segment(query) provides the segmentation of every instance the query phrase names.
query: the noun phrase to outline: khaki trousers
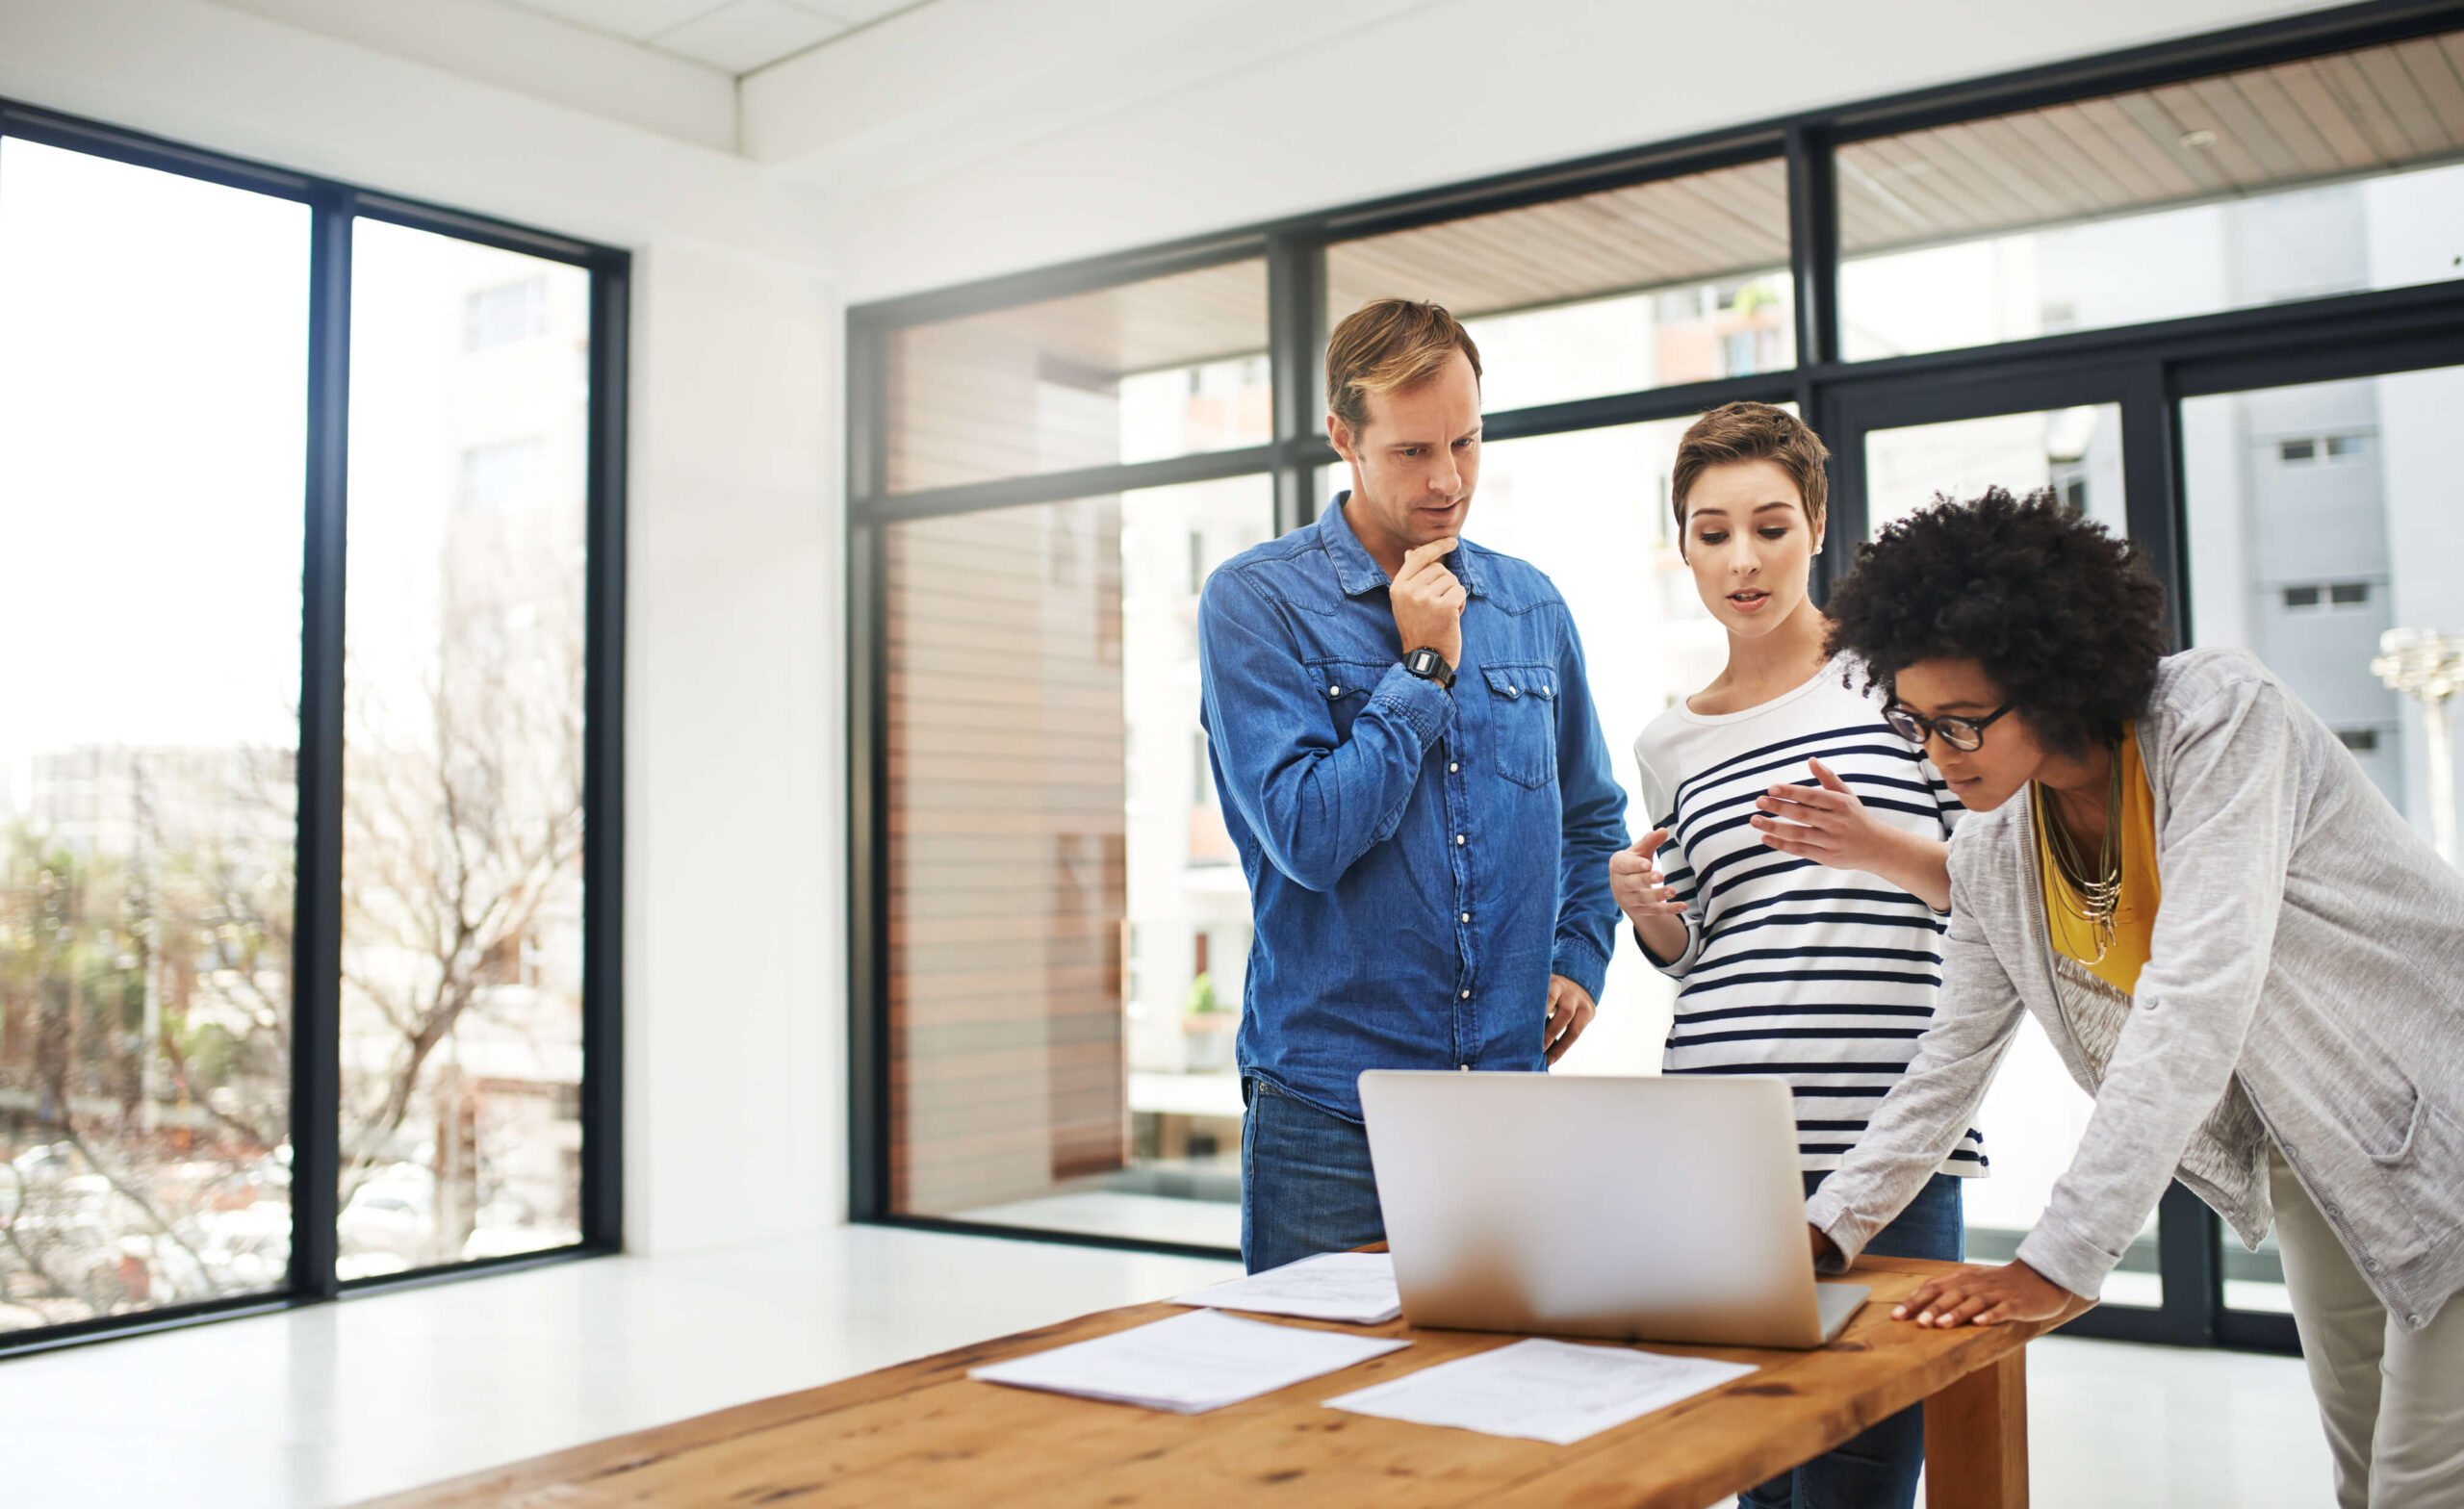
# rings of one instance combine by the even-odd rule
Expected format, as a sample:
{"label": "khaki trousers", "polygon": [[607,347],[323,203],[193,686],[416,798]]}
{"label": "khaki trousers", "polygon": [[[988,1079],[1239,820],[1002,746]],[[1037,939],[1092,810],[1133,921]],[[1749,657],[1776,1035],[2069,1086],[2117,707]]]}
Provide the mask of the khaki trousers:
{"label": "khaki trousers", "polygon": [[2270,1170],[2277,1239],[2299,1340],[2333,1457],[2338,1509],[2464,1509],[2464,1297],[2451,1296],[2425,1328],[2409,1332],[2395,1320],[2364,1281],[2340,1240],[2281,1153],[2270,1144]]}

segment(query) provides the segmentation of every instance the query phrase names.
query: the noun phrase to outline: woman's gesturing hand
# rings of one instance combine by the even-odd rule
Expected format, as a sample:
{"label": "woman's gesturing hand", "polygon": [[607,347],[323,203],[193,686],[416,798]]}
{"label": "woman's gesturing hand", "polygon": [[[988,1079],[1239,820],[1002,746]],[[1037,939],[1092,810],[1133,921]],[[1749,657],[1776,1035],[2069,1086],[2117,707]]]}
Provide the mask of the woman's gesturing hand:
{"label": "woman's gesturing hand", "polygon": [[1650,831],[1629,848],[1610,856],[1611,895],[1649,951],[1663,962],[1676,960],[1687,948],[1687,932],[1681,917],[1687,908],[1668,883],[1654,856],[1669,837],[1667,829]]}
{"label": "woman's gesturing hand", "polygon": [[1880,873],[1870,861],[1888,862],[1901,832],[1874,819],[1849,785],[1819,759],[1807,762],[1818,784],[1810,787],[1792,783],[1774,783],[1756,804],[1758,812],[1751,821],[1768,847],[1835,867]]}
{"label": "woman's gesturing hand", "polygon": [[2073,1295],[2017,1261],[1998,1266],[1972,1266],[1930,1277],[1892,1310],[1894,1319],[1912,1319],[1921,1326],[1953,1327],[1967,1323],[1990,1325],[2006,1321],[2029,1321],[2055,1317],[2070,1303]]}
{"label": "woman's gesturing hand", "polygon": [[1751,821],[1765,846],[1832,867],[1878,875],[1920,897],[1938,911],[1950,906],[1945,845],[1877,819],[1846,781],[1819,759],[1808,760],[1817,785],[1773,784],[1756,804],[1758,811]]}
{"label": "woman's gesturing hand", "polygon": [[1656,862],[1656,852],[1667,841],[1667,830],[1653,830],[1626,850],[1611,855],[1610,865],[1612,895],[1624,913],[1637,928],[1644,926],[1646,918],[1681,916],[1686,905],[1679,900]]}

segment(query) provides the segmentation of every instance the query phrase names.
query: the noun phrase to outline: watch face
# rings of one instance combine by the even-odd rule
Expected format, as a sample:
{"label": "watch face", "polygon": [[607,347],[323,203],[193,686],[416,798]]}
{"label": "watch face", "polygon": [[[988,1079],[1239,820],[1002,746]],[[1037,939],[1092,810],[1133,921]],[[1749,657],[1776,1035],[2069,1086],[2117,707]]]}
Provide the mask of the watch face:
{"label": "watch face", "polygon": [[1437,658],[1434,650],[1421,649],[1413,652],[1407,658],[1407,669],[1418,675],[1427,675],[1435,670]]}

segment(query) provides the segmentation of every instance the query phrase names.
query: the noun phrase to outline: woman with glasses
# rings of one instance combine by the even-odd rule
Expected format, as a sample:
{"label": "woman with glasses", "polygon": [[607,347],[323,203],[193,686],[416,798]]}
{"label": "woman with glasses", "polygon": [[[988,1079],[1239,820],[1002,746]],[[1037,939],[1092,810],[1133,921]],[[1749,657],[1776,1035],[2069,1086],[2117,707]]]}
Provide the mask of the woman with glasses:
{"label": "woman with glasses", "polygon": [[2251,1246],[2274,1224],[2297,1329],[2332,1451],[2341,1506],[2464,1506],[2464,882],[2381,795],[2338,738],[2246,652],[2213,649],[2168,656],[2162,591],[2132,550],[2040,494],[2022,501],[1996,490],[1970,503],[1941,503],[1887,529],[1831,598],[1832,648],[1860,657],[1889,699],[1892,725],[1924,746],[1969,814],[1951,849],[1951,901],[1941,1007],[1862,1139],[1808,1205],[1817,1263],[1836,1271],[1920,1192],[1946,1150],[1958,1145],[2023,1016],[2034,1013],[2095,1107],[2077,1152],[2015,1262],[1928,1281],[1896,1314],[1924,1326],[2043,1318],[2098,1289],[2173,1179],[2193,1189]]}
{"label": "woman with glasses", "polygon": [[[1809,574],[1825,530],[1824,447],[1803,422],[1772,405],[1736,402],[1703,417],[1681,441],[1670,482],[1681,550],[1705,605],[1727,631],[1728,664],[1715,681],[1656,718],[1635,743],[1644,794],[1659,829],[1611,862],[1612,890],[1653,961],[1681,983],[1663,1063],[1669,1072],[1779,1074],[1793,1087],[1801,1168],[1810,1194],[1839,1163],[1912,1057],[1938,992],[1940,912],[1949,900],[1944,843],[1958,804],[1938,784],[1916,745],[1885,726],[1879,704],[1824,648],[1828,625],[1809,595]],[[1922,1409],[1912,1408],[1743,1496],[1747,1509],[1909,1504],[1924,1456]],[[1965,1130],[1931,1161],[1920,1189],[1871,1243],[1877,1253],[1955,1261],[1964,1253],[1962,1178],[1983,1170],[1980,1139]],[[1674,853],[1664,876],[1655,857],[1665,843]]]}

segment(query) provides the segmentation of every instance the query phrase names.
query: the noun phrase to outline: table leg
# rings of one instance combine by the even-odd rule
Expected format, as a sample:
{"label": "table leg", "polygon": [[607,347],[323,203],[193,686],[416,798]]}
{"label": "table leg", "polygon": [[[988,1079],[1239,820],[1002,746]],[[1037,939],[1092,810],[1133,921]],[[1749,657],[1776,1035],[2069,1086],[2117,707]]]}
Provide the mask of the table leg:
{"label": "table leg", "polygon": [[1925,1401],[1927,1509],[2026,1509],[2028,1495],[2025,1352],[2022,1348],[1947,1387]]}

